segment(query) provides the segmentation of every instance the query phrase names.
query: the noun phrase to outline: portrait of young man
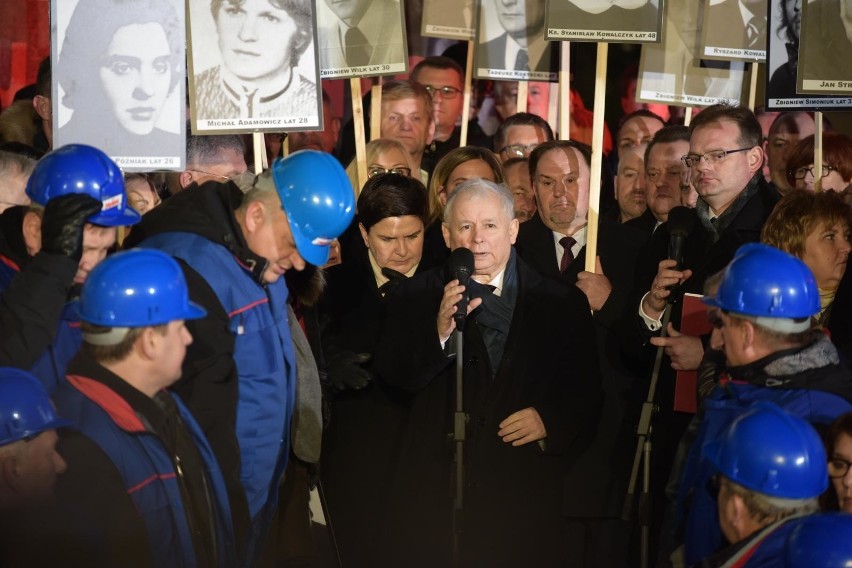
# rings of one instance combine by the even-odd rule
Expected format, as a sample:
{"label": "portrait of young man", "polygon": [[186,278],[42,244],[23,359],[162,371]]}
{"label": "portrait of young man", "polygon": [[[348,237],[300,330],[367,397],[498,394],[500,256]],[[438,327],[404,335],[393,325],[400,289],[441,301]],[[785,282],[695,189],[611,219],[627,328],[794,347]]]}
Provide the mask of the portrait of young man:
{"label": "portrait of young man", "polygon": [[251,129],[284,130],[306,130],[320,127],[321,102],[316,83],[318,74],[314,45],[315,32],[314,13],[310,0],[211,0],[191,4],[190,17],[192,88],[191,107],[194,132],[212,133]]}
{"label": "portrait of young man", "polygon": [[[142,0],[130,3],[117,0],[80,0],[52,4],[52,18],[56,23],[52,39],[52,100],[55,134],[54,147],[80,142],[102,149],[124,170],[181,169],[185,149],[184,134],[184,4],[176,0]],[[93,33],[92,21],[98,21],[97,33]]]}

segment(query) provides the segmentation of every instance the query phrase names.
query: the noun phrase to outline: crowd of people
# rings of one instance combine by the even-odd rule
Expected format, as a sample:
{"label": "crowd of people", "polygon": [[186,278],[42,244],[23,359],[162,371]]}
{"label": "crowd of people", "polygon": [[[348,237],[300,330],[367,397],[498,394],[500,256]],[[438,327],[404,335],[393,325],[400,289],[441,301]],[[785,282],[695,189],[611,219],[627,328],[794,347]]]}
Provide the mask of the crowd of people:
{"label": "crowd of people", "polygon": [[[721,103],[701,110],[686,127],[641,108],[624,115],[604,164],[599,226],[589,227],[593,149],[580,140],[559,140],[545,119],[534,113],[510,113],[491,137],[480,131],[459,148],[463,71],[451,58],[429,56],[414,68],[411,80],[384,83],[379,135],[366,146],[367,181],[358,180],[355,162],[340,163],[343,129],[324,96],[325,132],[291,134],[288,154],[257,175],[247,168],[246,147],[240,135],[187,136],[187,166],[174,176],[123,173],[101,150],[76,143],[52,149],[50,120],[37,111],[49,93],[50,65],[42,65],[29,133],[0,154],[0,566],[323,566],[325,545],[342,566],[634,566],[641,553],[658,566],[832,566],[830,558],[851,562],[852,464],[852,311],[847,270],[851,226],[852,140],[836,131],[824,134],[821,170],[814,165],[814,117],[801,111],[771,115]],[[639,517],[623,518],[639,421],[656,357],[663,357],[647,451],[650,497]],[[702,294],[711,333],[699,337],[680,331],[685,294]],[[697,371],[696,414],[675,411],[675,373]],[[323,514],[334,537],[321,544],[311,520],[310,491],[322,488]],[[279,154],[281,137],[268,136],[272,155]],[[459,250],[469,249],[471,264],[457,265]]]}

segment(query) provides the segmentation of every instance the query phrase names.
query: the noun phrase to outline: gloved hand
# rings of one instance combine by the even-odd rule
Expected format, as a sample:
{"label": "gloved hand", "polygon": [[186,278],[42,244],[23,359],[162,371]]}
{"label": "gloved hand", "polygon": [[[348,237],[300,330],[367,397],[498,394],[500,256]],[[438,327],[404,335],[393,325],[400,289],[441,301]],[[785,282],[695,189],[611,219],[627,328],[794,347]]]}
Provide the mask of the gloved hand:
{"label": "gloved hand", "polygon": [[41,229],[42,245],[41,250],[50,253],[59,254],[70,258],[79,261],[82,255],[84,226],[88,218],[101,210],[102,205],[100,201],[86,194],[68,194],[50,200],[45,207],[42,220]]}
{"label": "gloved hand", "polygon": [[371,353],[355,353],[351,351],[341,351],[329,355],[327,361],[328,373],[333,391],[338,392],[350,390],[360,390],[367,386],[373,379],[373,374],[362,366],[372,358]]}

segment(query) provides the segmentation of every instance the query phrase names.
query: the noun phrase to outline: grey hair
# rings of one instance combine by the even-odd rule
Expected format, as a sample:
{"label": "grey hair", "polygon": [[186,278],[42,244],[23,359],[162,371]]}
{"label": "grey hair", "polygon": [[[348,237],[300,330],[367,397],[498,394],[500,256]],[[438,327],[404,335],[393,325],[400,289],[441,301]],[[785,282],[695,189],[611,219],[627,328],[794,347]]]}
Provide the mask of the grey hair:
{"label": "grey hair", "polygon": [[789,517],[816,513],[819,509],[818,497],[799,499],[792,499],[776,497],[750,490],[726,478],[732,493],[740,496],[749,512],[757,522],[764,526],[774,523]]}
{"label": "grey hair", "polygon": [[504,184],[499,184],[480,178],[476,178],[464,182],[453,190],[449,195],[443,213],[443,219],[445,224],[452,216],[452,211],[455,201],[462,197],[479,197],[496,196],[500,201],[500,205],[507,220],[510,221],[515,218],[514,205],[514,197]]}
{"label": "grey hair", "polygon": [[17,168],[18,172],[27,176],[31,175],[36,164],[36,161],[24,155],[6,151],[0,149],[0,179],[3,179],[5,176],[14,174],[13,167]]}
{"label": "grey hair", "polygon": [[214,165],[221,162],[220,151],[229,149],[233,150],[243,157],[246,151],[245,145],[241,137],[235,134],[231,135],[195,135],[187,134],[187,169],[191,166],[201,166]]}

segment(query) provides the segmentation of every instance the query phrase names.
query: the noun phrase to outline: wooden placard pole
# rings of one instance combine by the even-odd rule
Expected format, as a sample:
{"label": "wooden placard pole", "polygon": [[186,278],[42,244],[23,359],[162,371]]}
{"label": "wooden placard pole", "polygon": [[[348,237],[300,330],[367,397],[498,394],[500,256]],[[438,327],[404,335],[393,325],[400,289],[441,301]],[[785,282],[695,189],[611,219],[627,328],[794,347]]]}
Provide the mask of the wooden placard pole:
{"label": "wooden placard pole", "polygon": [[817,192],[822,191],[822,183],[823,149],[823,118],[821,110],[814,113],[815,124],[814,143],[814,188]]}
{"label": "wooden placard pole", "polygon": [[252,134],[254,157],[254,169],[256,176],[265,170],[268,166],[268,162],[266,154],[266,149],[264,141],[264,134],[261,132],[253,132]]}
{"label": "wooden placard pole", "polygon": [[684,126],[689,126],[691,122],[693,111],[693,107],[685,107],[684,122]]}
{"label": "wooden placard pole", "polygon": [[527,112],[528,90],[528,81],[518,81],[516,108],[516,112]]}
{"label": "wooden placard pole", "polygon": [[365,143],[364,114],[363,110],[361,84],[361,78],[350,78],[353,123],[355,132],[355,140],[357,171],[359,184],[355,194],[360,193],[360,188],[367,182],[367,171]]}
{"label": "wooden placard pole", "polygon": [[592,159],[590,177],[590,185],[589,206],[586,237],[585,270],[589,272],[595,272],[596,265],[598,227],[600,200],[602,157],[603,151],[604,117],[608,48],[608,43],[597,43],[597,54],[592,143]]}
{"label": "wooden placard pole", "polygon": [[281,152],[283,157],[285,157],[289,155],[289,136],[285,137],[282,143],[282,148]]}
{"label": "wooden placard pole", "polygon": [[371,141],[381,137],[381,116],[382,94],[382,88],[383,84],[382,77],[379,77],[377,83],[372,85],[371,90],[371,107],[370,126],[371,130],[370,139]]}
{"label": "wooden placard pole", "polygon": [[559,88],[559,107],[558,114],[559,118],[558,131],[559,138],[562,140],[570,140],[570,134],[570,43],[566,41],[562,41],[560,47],[560,68],[558,76]]}
{"label": "wooden placard pole", "polygon": [[474,46],[472,40],[468,42],[463,93],[463,103],[460,130],[460,147],[467,146],[468,127],[468,123],[470,119],[470,104],[472,96],[473,57]]}
{"label": "wooden placard pole", "polygon": [[753,61],[750,65],[750,82],[748,98],[748,108],[754,112],[756,98],[758,69],[759,63]]}

